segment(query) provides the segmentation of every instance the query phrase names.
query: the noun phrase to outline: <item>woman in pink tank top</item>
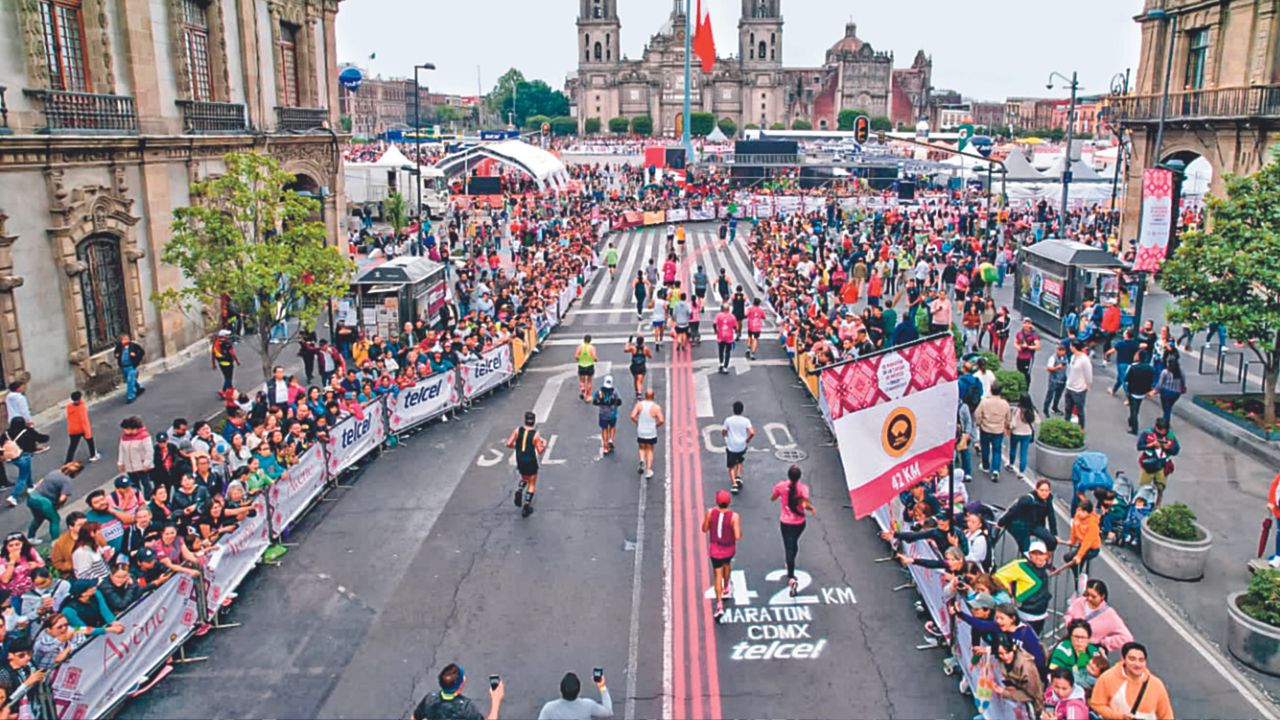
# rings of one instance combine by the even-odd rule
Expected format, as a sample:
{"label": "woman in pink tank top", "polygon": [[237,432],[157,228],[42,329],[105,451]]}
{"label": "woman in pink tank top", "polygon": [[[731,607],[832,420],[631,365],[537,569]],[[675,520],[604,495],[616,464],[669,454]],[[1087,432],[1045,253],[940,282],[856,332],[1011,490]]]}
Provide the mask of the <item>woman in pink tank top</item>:
{"label": "woman in pink tank top", "polygon": [[736,545],[742,536],[739,514],[729,509],[732,495],[726,490],[722,489],[716,492],[716,507],[708,509],[702,524],[702,531],[709,536],[709,553],[713,570],[715,595],[716,599],[714,617],[718,621],[724,613],[723,598],[733,593],[730,580],[732,560],[736,552]]}

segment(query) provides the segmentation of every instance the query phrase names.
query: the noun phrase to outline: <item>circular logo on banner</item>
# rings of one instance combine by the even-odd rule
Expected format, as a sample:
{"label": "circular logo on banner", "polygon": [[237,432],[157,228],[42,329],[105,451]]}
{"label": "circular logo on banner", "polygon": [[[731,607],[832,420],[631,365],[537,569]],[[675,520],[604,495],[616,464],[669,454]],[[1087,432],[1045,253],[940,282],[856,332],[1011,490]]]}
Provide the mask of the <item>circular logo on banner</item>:
{"label": "circular logo on banner", "polygon": [[882,431],[882,445],[886,453],[892,457],[900,457],[908,451],[914,442],[917,430],[916,418],[909,408],[902,407],[894,410],[886,417]]}

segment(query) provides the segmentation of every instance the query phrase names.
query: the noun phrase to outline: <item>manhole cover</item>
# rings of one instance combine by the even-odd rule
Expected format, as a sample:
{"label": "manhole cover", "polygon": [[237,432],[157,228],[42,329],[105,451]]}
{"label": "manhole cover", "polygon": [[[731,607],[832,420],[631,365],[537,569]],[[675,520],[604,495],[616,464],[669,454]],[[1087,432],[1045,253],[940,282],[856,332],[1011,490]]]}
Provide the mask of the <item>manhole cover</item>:
{"label": "manhole cover", "polygon": [[807,459],[807,453],[803,450],[792,448],[787,449],[779,449],[774,452],[775,458],[783,462],[790,463],[797,463]]}

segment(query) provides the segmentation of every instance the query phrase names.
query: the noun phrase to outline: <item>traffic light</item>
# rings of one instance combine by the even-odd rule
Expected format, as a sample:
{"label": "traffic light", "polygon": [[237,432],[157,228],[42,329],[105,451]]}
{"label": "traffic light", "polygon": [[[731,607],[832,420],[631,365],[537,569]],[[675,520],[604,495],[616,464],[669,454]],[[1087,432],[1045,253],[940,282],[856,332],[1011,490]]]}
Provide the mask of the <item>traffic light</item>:
{"label": "traffic light", "polygon": [[860,115],[855,118],[854,125],[854,139],[859,144],[864,144],[868,141],[870,130],[870,121],[868,117],[864,115]]}

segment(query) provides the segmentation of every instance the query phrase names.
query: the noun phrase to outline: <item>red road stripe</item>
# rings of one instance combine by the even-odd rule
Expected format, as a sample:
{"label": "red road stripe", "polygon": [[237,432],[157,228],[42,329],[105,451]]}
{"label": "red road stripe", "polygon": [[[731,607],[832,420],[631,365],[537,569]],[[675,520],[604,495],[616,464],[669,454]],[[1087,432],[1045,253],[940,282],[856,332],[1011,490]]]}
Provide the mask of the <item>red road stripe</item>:
{"label": "red road stripe", "polygon": [[671,572],[673,580],[673,665],[673,715],[676,720],[686,717],[685,707],[686,683],[685,638],[683,629],[685,614],[684,549],[683,518],[679,458],[676,408],[679,403],[680,387],[679,374],[673,359],[671,364],[670,383],[671,407],[667,408],[668,415],[668,434],[673,440],[670,444],[672,457],[668,458],[671,473],[672,531],[672,545]]}
{"label": "red road stripe", "polygon": [[[718,650],[715,633],[715,622],[705,609],[700,614],[704,627],[704,640],[705,666],[707,674],[707,692],[709,700],[709,718],[721,718],[719,678],[718,673]],[[696,496],[705,498],[702,480],[702,470],[700,452],[700,446],[695,442],[691,456],[693,463],[693,475],[696,485]],[[700,587],[714,586],[710,579],[709,558],[709,550],[706,544],[702,544],[699,560],[701,582]],[[688,409],[695,426],[695,435],[697,430],[696,408],[691,399]],[[692,378],[692,367],[690,367],[690,378]]]}
{"label": "red road stripe", "polygon": [[[705,616],[704,585],[700,580],[699,566],[702,541],[698,519],[701,509],[701,505],[692,458],[694,453],[687,447],[682,447],[682,466],[685,470],[683,481],[685,485],[684,492],[688,502],[686,509],[687,520],[686,529],[689,539],[686,558],[689,583],[686,591],[691,610],[687,617],[687,628],[689,635],[691,682],[691,717],[705,718],[702,669],[704,665],[702,658],[705,652],[699,641],[699,623]],[[687,438],[692,430],[693,416],[688,412],[693,396],[690,349],[686,348],[678,353],[678,366],[683,388],[679,413],[682,436]]]}

